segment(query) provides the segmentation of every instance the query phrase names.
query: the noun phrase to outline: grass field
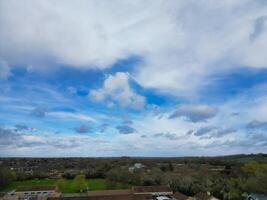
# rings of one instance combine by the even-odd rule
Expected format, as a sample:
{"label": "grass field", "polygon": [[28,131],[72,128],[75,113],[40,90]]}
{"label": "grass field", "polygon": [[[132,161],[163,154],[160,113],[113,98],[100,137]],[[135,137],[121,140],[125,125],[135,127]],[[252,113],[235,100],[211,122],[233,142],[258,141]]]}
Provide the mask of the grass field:
{"label": "grass field", "polygon": [[[48,186],[57,185],[57,180],[51,179],[42,179],[40,180],[34,180],[16,181],[14,182],[4,189],[4,191],[8,191],[13,190],[19,187],[26,186],[32,186],[36,185],[43,186]],[[107,189],[109,188],[108,184],[105,179],[88,179],[86,180],[87,186],[90,190],[102,190]],[[74,193],[75,191],[73,187],[73,181],[71,180],[67,180],[67,178],[62,186],[62,187],[59,188],[62,193]],[[129,188],[129,185],[121,183],[116,183],[113,185],[114,189],[120,189]]]}

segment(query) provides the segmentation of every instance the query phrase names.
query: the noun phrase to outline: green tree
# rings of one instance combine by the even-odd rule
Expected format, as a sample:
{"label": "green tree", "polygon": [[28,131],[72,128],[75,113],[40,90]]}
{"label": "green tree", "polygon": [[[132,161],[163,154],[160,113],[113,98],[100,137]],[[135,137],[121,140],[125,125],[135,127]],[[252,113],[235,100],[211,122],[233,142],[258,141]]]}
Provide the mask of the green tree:
{"label": "green tree", "polygon": [[62,178],[58,180],[57,183],[58,188],[61,190],[65,187],[66,183],[66,180],[63,178]]}
{"label": "green tree", "polygon": [[242,199],[242,195],[241,191],[237,190],[231,190],[228,195],[228,199],[233,200],[238,200]]}
{"label": "green tree", "polygon": [[244,172],[249,175],[253,175],[258,171],[264,168],[266,166],[263,164],[261,164],[255,161],[251,161],[247,163],[242,167],[243,172]]}
{"label": "green tree", "polygon": [[243,179],[240,177],[236,178],[232,178],[228,179],[226,183],[227,187],[227,193],[228,199],[234,199],[232,200],[242,199],[242,195],[244,192],[244,179]]}
{"label": "green tree", "polygon": [[190,176],[180,176],[180,177],[172,181],[170,185],[173,191],[178,191],[183,193],[187,195],[193,196],[196,193],[194,192],[192,187],[194,183],[194,179]]}
{"label": "green tree", "polygon": [[87,183],[85,177],[85,175],[78,175],[74,178],[73,183],[73,187],[76,192],[82,192],[87,189]]}
{"label": "green tree", "polygon": [[249,192],[263,193],[267,193],[267,165],[265,164],[258,164],[255,166],[256,165],[250,166],[246,165],[244,166],[247,173],[248,171],[249,175],[244,184],[244,189],[245,191],[251,193]]}
{"label": "green tree", "polygon": [[170,171],[172,172],[174,170],[173,165],[170,161],[168,164],[169,170]]}
{"label": "green tree", "polygon": [[0,189],[5,187],[9,185],[10,183],[16,179],[16,175],[15,172],[12,171],[8,169],[1,167],[0,170]]}

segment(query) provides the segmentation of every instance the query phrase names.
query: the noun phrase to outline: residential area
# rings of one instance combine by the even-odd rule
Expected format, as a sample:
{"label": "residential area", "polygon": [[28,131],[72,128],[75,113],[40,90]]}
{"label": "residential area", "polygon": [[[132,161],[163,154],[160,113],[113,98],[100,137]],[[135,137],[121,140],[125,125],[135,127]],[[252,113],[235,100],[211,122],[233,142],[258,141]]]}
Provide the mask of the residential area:
{"label": "residential area", "polygon": [[7,158],[1,159],[1,198],[6,199],[26,199],[34,197],[46,198],[58,200],[63,199],[118,199],[122,198],[129,199],[151,199],[162,200],[173,199],[213,200],[217,199],[226,200],[231,199],[235,200],[256,199],[257,195],[266,198],[267,184],[266,172],[267,168],[267,154],[252,154],[250,155],[240,155],[217,157],[192,157],[170,158],[133,158],[129,157],[111,158]]}

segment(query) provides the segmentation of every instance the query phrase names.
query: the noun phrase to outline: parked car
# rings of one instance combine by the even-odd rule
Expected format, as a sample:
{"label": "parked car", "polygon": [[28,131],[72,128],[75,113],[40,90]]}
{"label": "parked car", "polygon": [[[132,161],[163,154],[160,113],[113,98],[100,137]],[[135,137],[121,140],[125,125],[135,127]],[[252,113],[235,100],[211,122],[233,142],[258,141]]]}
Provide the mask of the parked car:
{"label": "parked car", "polygon": [[267,200],[267,195],[261,194],[250,194],[249,196],[248,194],[247,200]]}

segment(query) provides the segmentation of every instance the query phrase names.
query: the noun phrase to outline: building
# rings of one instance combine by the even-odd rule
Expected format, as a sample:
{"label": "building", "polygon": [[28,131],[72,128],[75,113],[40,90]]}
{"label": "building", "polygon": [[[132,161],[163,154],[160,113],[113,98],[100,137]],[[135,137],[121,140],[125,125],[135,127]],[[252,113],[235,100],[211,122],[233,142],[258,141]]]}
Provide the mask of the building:
{"label": "building", "polygon": [[173,193],[171,189],[169,188],[171,187],[165,186],[136,186],[132,188],[134,194],[138,195],[143,194],[156,195],[160,196],[158,195],[172,195]]}
{"label": "building", "polygon": [[135,170],[137,170],[142,169],[146,166],[141,163],[135,163],[133,166],[129,167],[129,171],[132,172]]}
{"label": "building", "polygon": [[134,166],[134,168],[138,169],[142,169],[140,168],[146,167],[141,163],[135,163]]}
{"label": "building", "polygon": [[[53,198],[49,198],[49,200],[191,200],[191,199],[184,195],[180,194],[179,198],[177,193],[173,194],[172,190],[167,186],[138,186],[136,187],[132,187],[132,189],[116,190],[109,190],[93,191],[89,191],[86,196],[82,196],[62,197],[64,196]],[[175,197],[177,196],[178,198]]]}
{"label": "building", "polygon": [[29,187],[21,187],[16,190],[5,195],[3,199],[6,200],[45,200],[49,198],[57,197],[61,196],[60,195],[56,186],[33,186]]}
{"label": "building", "polygon": [[132,195],[133,197],[132,190],[124,189],[120,190],[108,190],[94,191],[90,191],[87,193],[89,198],[96,199],[119,199],[132,200]]}

